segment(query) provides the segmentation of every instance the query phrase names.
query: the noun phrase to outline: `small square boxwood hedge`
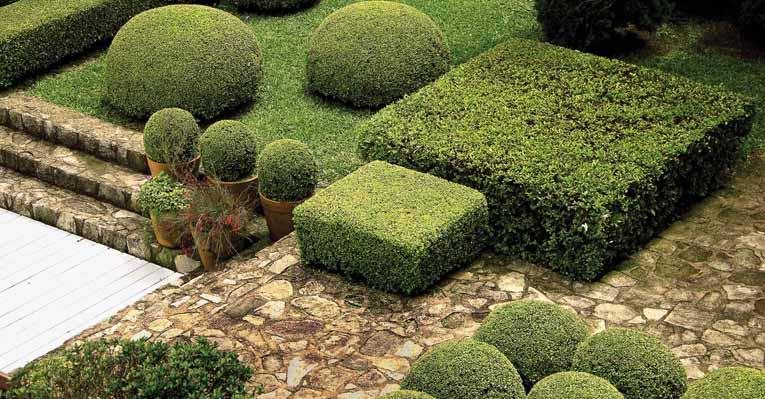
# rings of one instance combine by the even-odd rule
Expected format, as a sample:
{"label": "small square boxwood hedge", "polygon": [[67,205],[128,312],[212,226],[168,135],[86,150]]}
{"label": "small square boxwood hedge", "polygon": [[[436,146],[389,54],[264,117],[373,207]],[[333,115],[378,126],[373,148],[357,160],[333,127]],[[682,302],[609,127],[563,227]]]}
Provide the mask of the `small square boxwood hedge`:
{"label": "small square boxwood hedge", "polygon": [[482,238],[488,215],[486,199],[480,192],[442,179],[383,162],[371,162],[325,189],[294,210],[294,222],[303,259],[307,264],[342,273],[350,278],[364,281],[373,287],[392,292],[411,294],[425,290],[445,274],[471,261],[482,250]]}
{"label": "small square boxwood hedge", "polygon": [[535,262],[541,262],[572,278],[593,280],[660,231],[689,204],[719,187],[738,155],[741,142],[751,127],[754,108],[749,100],[715,87],[709,87],[661,72],[537,42],[513,39],[450,72],[437,82],[388,107],[358,127],[362,157],[386,161],[439,176],[479,190],[487,196],[495,248],[502,253],[518,255]]}
{"label": "small square boxwood hedge", "polygon": [[210,1],[150,0],[19,0],[6,6],[0,7],[0,88],[11,86],[25,76],[38,72],[57,63],[66,57],[82,52],[95,44],[113,37],[122,25],[135,15],[143,11],[168,4],[188,2],[204,3]]}

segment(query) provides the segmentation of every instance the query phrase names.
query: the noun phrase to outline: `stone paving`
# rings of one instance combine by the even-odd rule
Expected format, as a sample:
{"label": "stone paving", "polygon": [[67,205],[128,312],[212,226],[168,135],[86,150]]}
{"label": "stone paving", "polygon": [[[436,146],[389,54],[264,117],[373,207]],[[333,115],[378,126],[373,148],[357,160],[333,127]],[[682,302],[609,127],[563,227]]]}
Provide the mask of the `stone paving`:
{"label": "stone paving", "polygon": [[765,155],[759,154],[741,168],[731,187],[714,194],[601,281],[587,284],[573,283],[542,267],[486,253],[469,268],[453,274],[428,293],[412,299],[381,293],[301,265],[294,236],[256,253],[245,254],[230,262],[226,271],[203,275],[185,283],[165,288],[88,331],[73,341],[103,337],[145,338],[167,340],[196,336],[209,337],[224,349],[233,350],[257,371],[251,385],[261,385],[265,392],[260,398],[372,398],[396,388],[412,363],[422,352],[442,341],[472,335],[488,312],[499,304],[525,297],[561,303],[586,319],[594,332],[612,326],[627,326],[659,336],[681,357],[690,379],[700,378],[712,369],[725,365],[765,366],[765,184]]}

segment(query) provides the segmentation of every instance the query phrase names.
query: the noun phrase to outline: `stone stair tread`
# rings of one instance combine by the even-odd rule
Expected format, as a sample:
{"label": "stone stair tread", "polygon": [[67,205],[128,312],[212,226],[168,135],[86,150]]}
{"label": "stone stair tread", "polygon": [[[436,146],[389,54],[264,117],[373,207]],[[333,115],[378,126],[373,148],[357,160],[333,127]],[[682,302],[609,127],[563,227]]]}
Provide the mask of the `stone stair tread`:
{"label": "stone stair tread", "polygon": [[143,142],[143,135],[141,131],[108,123],[99,119],[43,100],[20,92],[14,92],[0,98],[0,124],[61,145],[88,153],[102,159],[117,163],[140,172],[147,172]]}
{"label": "stone stair tread", "polygon": [[141,184],[147,180],[146,176],[131,169],[108,162],[86,153],[52,143],[0,125],[0,165],[31,176],[66,189],[90,196],[128,210],[137,211],[135,198]]}
{"label": "stone stair tread", "polygon": [[69,232],[148,261],[170,268],[175,270],[175,258],[181,251],[162,248],[154,240],[148,219],[138,214],[95,199],[45,182],[10,169],[0,166],[0,207]]}

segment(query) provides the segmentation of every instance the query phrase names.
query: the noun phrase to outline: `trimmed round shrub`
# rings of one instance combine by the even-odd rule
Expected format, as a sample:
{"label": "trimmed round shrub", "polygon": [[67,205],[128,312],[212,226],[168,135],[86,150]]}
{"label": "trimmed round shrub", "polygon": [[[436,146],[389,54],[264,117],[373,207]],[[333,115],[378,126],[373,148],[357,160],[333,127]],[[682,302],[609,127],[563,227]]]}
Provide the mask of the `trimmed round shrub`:
{"label": "trimmed round shrub", "polygon": [[233,5],[240,9],[248,10],[271,11],[294,10],[310,7],[318,2],[320,0],[231,0]]}
{"label": "trimmed round shrub", "polygon": [[715,370],[710,373],[702,379],[691,384],[683,399],[760,399],[765,398],[765,372],[749,368],[737,367],[728,367]]}
{"label": "trimmed round shrub", "polygon": [[525,399],[525,392],[519,375],[513,365],[500,351],[488,344],[472,339],[445,342],[435,346],[414,363],[409,373],[401,383],[402,389],[414,390],[428,393],[437,399],[469,399],[480,398],[503,399]]}
{"label": "trimmed round shrub", "polygon": [[431,82],[449,70],[451,62],[451,56],[442,33],[435,23],[425,14],[410,6],[386,1],[363,1],[343,8],[329,15],[314,32],[310,39],[308,56],[307,75],[309,89],[327,97],[360,107],[377,107],[385,105],[410,93]]}
{"label": "trimmed round shrub", "polygon": [[738,19],[739,25],[743,32],[761,44],[765,45],[765,0],[742,0],[740,4],[739,16]]}
{"label": "trimmed round shrub", "polygon": [[146,11],[134,17],[120,29],[109,48],[105,63],[106,100],[117,109],[132,117],[142,118],[164,108],[182,108],[203,119],[212,118],[227,110],[254,100],[261,67],[261,55],[254,31],[246,24],[230,13],[201,5],[171,5]]}
{"label": "trimmed round shrub", "polygon": [[571,312],[558,305],[535,300],[520,300],[498,308],[491,312],[477,332],[475,338],[496,347],[513,363],[524,381],[524,385],[529,388],[543,378],[554,373],[570,370],[572,359],[578,345],[587,337],[588,331],[586,324]]}
{"label": "trimmed round shrub", "polygon": [[670,0],[606,0],[592,1],[570,0],[536,0],[537,18],[542,27],[547,41],[561,46],[598,53],[606,53],[625,49],[629,45],[634,45],[634,34],[634,30],[653,32],[669,17],[672,7]]}
{"label": "trimmed round shrub", "polygon": [[400,390],[382,396],[377,399],[435,399],[431,395],[422,392],[407,390]]}
{"label": "trimmed round shrub", "polygon": [[149,158],[156,162],[172,164],[191,161],[198,153],[197,145],[201,130],[192,114],[180,108],[166,108],[152,114],[145,126],[143,138],[145,151]]}
{"label": "trimmed round shrub", "polygon": [[313,155],[307,145],[295,140],[284,139],[272,142],[265,147],[260,155],[258,163],[258,175],[260,192],[266,197],[274,201],[300,201],[312,196],[317,183],[318,168]]}
{"label": "trimmed round shrub", "polygon": [[687,386],[685,370],[677,357],[659,339],[638,331],[619,328],[613,328],[591,336],[580,344],[574,356],[573,370],[585,372],[604,378],[614,385],[627,399],[676,399],[682,396]]}
{"label": "trimmed round shrub", "polygon": [[205,174],[217,180],[227,182],[234,182],[253,176],[256,170],[258,157],[256,136],[250,128],[241,122],[230,120],[222,120],[210,126],[201,136],[199,142],[201,161]]}
{"label": "trimmed round shrub", "polygon": [[120,340],[98,340],[67,348],[42,358],[26,366],[13,374],[9,391],[3,392],[0,396],[7,399],[63,399],[86,398],[139,399],[198,398],[221,399],[244,399],[246,384],[252,375],[252,370],[239,361],[236,354],[219,350],[216,345],[203,338],[193,341],[180,341],[171,345],[159,342]]}
{"label": "trimmed round shrub", "polygon": [[610,383],[604,379],[587,373],[577,372],[562,372],[548,376],[537,383],[529,393],[528,399],[624,399],[623,395]]}

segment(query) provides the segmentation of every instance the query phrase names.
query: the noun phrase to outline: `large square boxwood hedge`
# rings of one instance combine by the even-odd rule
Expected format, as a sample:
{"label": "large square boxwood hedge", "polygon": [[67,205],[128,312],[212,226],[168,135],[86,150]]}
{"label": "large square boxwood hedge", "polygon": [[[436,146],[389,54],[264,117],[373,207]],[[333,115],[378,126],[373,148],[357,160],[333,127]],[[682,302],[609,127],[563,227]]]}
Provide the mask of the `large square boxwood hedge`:
{"label": "large square boxwood hedge", "polygon": [[303,259],[307,264],[342,273],[352,279],[364,281],[373,287],[392,292],[412,294],[425,290],[447,273],[470,262],[482,249],[482,240],[488,213],[486,199],[480,192],[439,178],[382,162],[371,162],[325,189],[294,210],[294,222]]}
{"label": "large square boxwood hedge", "polygon": [[593,280],[659,232],[691,203],[720,186],[738,156],[742,138],[750,131],[754,109],[750,101],[720,88],[705,86],[676,76],[547,44],[517,39],[505,43],[450,72],[435,83],[386,108],[358,128],[362,157],[383,160],[439,176],[482,191],[488,199],[494,247],[500,252],[543,263],[575,279]]}
{"label": "large square boxwood hedge", "polygon": [[10,86],[26,76],[40,71],[55,64],[65,58],[82,52],[95,44],[113,37],[122,25],[135,15],[143,11],[168,4],[190,2],[209,3],[209,0],[190,1],[176,0],[19,0],[0,8],[0,88]]}

